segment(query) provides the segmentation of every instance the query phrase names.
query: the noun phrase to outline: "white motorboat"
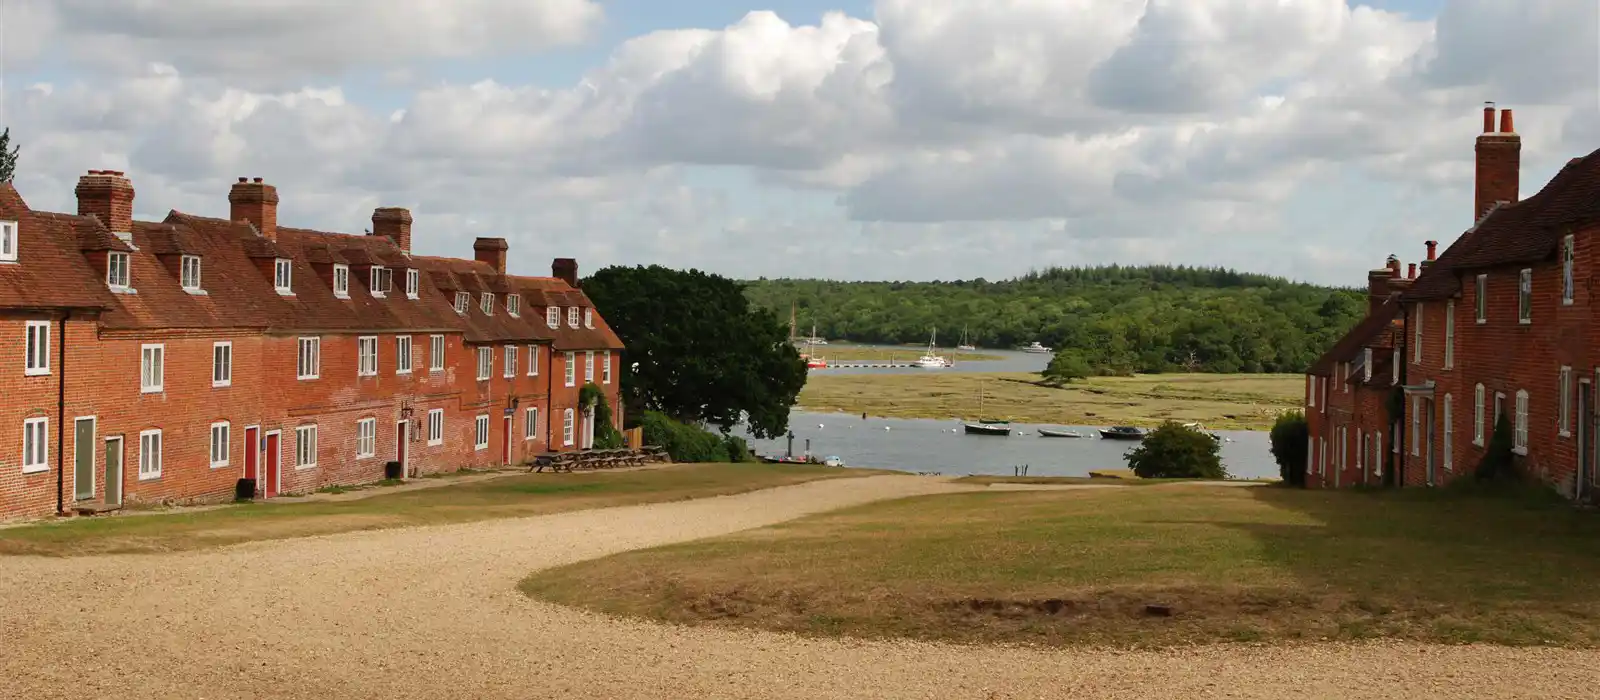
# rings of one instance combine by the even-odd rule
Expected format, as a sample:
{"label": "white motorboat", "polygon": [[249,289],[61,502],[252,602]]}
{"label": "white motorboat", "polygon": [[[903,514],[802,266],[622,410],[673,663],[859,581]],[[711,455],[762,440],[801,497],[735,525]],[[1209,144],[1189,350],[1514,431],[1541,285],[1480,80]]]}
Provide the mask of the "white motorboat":
{"label": "white motorboat", "polygon": [[1053,352],[1052,348],[1044,346],[1036,340],[1029,345],[1023,348],[1022,351],[1027,353],[1044,354],[1048,354]]}
{"label": "white motorboat", "polygon": [[925,354],[913,363],[916,367],[925,368],[945,368],[953,365],[950,360],[936,353],[936,327],[931,337],[929,346]]}

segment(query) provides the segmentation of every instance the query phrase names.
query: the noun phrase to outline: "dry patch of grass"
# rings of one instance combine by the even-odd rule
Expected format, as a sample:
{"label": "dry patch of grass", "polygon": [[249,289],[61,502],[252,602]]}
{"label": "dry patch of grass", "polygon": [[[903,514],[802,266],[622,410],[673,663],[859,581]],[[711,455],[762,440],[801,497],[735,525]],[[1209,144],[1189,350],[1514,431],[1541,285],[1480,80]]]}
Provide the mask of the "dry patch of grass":
{"label": "dry patch of grass", "polygon": [[[780,630],[812,635],[899,636],[965,642],[1162,646],[1231,641],[1353,640],[1386,637],[1449,643],[1600,645],[1600,518],[1554,503],[1427,493],[1314,492],[1270,487],[1176,486],[980,493],[918,498],[866,506],[727,537],[623,554],[535,574],[522,584],[529,595],[615,614],[682,623]],[[1151,615],[1147,605],[1170,606],[1171,616]]]}
{"label": "dry patch of grass", "polygon": [[115,553],[143,553],[198,549],[255,540],[281,539],[363,530],[463,522],[725,495],[822,479],[862,476],[880,472],[809,465],[740,464],[685,464],[653,469],[608,472],[519,474],[422,489],[399,491],[353,500],[251,503],[167,514],[81,518],[0,529],[0,555],[76,556]]}
{"label": "dry patch of grass", "polygon": [[[812,349],[812,354],[830,361],[862,361],[907,362],[915,361],[927,351],[925,346],[830,346],[817,346]],[[970,351],[957,351],[940,347],[938,354],[955,362],[988,361],[997,361],[1006,359],[1002,356]],[[801,352],[806,352],[805,348],[801,346]]]}
{"label": "dry patch of grass", "polygon": [[1301,405],[1304,381],[1300,375],[1252,375],[1184,374],[1092,378],[1057,388],[1042,384],[1038,375],[1025,373],[929,373],[923,374],[838,375],[812,374],[798,400],[803,409],[900,418],[976,418],[979,387],[983,390],[984,418],[1001,418],[1025,423],[1071,425],[1129,425],[1153,427],[1169,419],[1181,422],[1197,421],[1212,429],[1267,430],[1280,412]]}

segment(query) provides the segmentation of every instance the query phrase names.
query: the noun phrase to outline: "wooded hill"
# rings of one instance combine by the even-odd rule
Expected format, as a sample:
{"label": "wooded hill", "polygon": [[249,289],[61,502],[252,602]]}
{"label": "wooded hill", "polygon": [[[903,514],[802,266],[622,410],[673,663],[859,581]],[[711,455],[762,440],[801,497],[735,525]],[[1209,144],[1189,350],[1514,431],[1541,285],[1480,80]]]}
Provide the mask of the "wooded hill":
{"label": "wooded hill", "polygon": [[1360,317],[1365,305],[1362,291],[1318,286],[1224,269],[1164,266],[1053,268],[1006,281],[860,282],[782,279],[749,281],[746,293],[754,304],[770,309],[786,324],[793,304],[797,306],[798,336],[806,337],[814,323],[819,337],[867,343],[927,343],[931,329],[938,327],[940,346],[951,347],[959,341],[963,328],[979,348],[1012,348],[1036,341],[1055,348],[1077,349],[1097,374],[1176,371],[1243,372],[1302,372]]}

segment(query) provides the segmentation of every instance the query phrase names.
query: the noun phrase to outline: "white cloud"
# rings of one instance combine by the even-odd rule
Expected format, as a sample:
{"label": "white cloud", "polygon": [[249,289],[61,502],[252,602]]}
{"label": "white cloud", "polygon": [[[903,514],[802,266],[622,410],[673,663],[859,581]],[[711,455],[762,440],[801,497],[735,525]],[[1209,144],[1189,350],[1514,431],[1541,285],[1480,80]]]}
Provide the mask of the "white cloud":
{"label": "white cloud", "polygon": [[[460,254],[475,235],[507,235],[520,250],[536,246],[532,267],[557,250],[600,262],[660,262],[740,274],[912,277],[1005,276],[1035,265],[1159,260],[1225,264],[1355,284],[1367,263],[1351,238],[1410,257],[1394,235],[1444,238],[1464,227],[1478,104],[1489,98],[1517,108],[1529,194],[1558,163],[1600,145],[1594,3],[1531,0],[1517,13],[1492,0],[1450,0],[1436,23],[1331,0],[993,0],[880,0],[871,19],[831,13],[810,27],[758,10],[726,28],[658,31],[626,40],[566,89],[478,81],[424,84],[428,59],[529,51],[582,38],[601,18],[594,1],[395,3],[376,13],[365,3],[262,2],[241,13],[212,2],[132,2],[93,17],[64,14],[79,0],[31,1],[22,11],[42,37],[31,48],[99,46],[120,64],[83,63],[79,74],[41,86],[8,88],[8,115],[25,152],[19,185],[35,204],[69,208],[73,180],[84,168],[122,168],[136,177],[141,212],[159,216],[169,207],[220,214],[233,176],[263,176],[280,186],[286,222],[358,231],[378,203],[414,207],[422,251]],[[336,74],[370,66],[389,88],[409,91],[404,104],[365,104]],[[1308,212],[1353,187],[1363,191],[1361,204],[1316,217]],[[435,30],[407,41],[417,25]]]}

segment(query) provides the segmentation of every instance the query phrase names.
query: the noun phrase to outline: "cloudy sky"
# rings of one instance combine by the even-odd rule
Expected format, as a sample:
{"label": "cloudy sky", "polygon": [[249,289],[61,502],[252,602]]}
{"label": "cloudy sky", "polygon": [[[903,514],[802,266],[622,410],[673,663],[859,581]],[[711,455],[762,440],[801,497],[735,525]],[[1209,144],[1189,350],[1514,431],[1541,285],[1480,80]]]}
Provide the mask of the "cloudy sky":
{"label": "cloudy sky", "polygon": [[1472,147],[1486,99],[1514,109],[1524,141],[1523,195],[1533,193],[1567,158],[1600,148],[1600,14],[1596,0],[524,0],[120,0],[0,0],[4,79],[0,120],[24,147],[17,185],[33,207],[71,211],[74,179],[86,169],[124,169],[135,180],[139,216],[158,219],[170,209],[225,216],[227,188],[236,176],[261,176],[279,187],[285,224],[360,232],[376,205],[410,206],[420,253],[469,256],[473,236],[508,237],[518,272],[546,273],[551,256],[576,256],[585,271],[607,264],[658,263],[740,276],[820,276],[848,279],[1002,278],[1047,265],[1161,262],[1218,265],[1354,286],[1390,252],[1414,261],[1429,237],[1449,242],[1471,222]]}

